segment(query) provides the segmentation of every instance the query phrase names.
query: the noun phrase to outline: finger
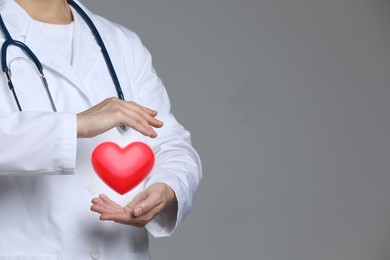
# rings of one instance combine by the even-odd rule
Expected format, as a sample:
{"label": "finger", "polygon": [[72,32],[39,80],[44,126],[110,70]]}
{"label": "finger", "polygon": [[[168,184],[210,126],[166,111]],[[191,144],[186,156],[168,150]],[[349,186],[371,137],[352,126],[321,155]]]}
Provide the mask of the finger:
{"label": "finger", "polygon": [[92,204],[98,204],[105,203],[99,198],[93,198],[91,201]]}
{"label": "finger", "polygon": [[136,111],[128,110],[125,111],[123,111],[123,114],[119,121],[120,121],[120,124],[123,124],[128,126],[141,133],[146,136],[152,137],[156,137],[158,135],[157,134],[151,126],[155,126],[159,127],[163,125],[145,113],[144,115],[141,114]]}
{"label": "finger", "polygon": [[149,114],[154,117],[157,115],[157,111],[144,106],[137,103],[133,101],[126,101],[127,106],[135,106],[142,109],[143,110]]}
{"label": "finger", "polygon": [[132,215],[128,213],[122,212],[116,212],[114,213],[105,213],[100,216],[100,220],[107,221],[112,221],[124,224],[133,224],[131,223],[132,219]]}
{"label": "finger", "polygon": [[157,116],[158,112],[157,111],[141,105],[135,103],[136,105],[140,107],[140,108],[151,116],[153,117]]}
{"label": "finger", "polygon": [[123,103],[126,109],[133,111],[135,111],[140,114],[141,114],[146,117],[154,118],[155,120],[160,121],[157,119],[155,119],[156,115],[158,114],[157,111],[153,110],[138,104],[132,101],[131,101]]}
{"label": "finger", "polygon": [[157,116],[157,111],[149,109],[134,102],[128,102],[126,108],[128,111],[132,111],[136,113],[141,116],[142,119],[146,120],[147,123],[155,127],[161,127],[163,124],[163,122],[155,118],[156,114]]}
{"label": "finger", "polygon": [[116,222],[127,223],[127,222],[131,216],[132,215],[125,215],[122,213],[105,213],[100,215],[100,220],[107,221],[114,221]]}
{"label": "finger", "polygon": [[159,128],[162,127],[163,123],[163,122],[159,120],[147,113],[141,108],[134,110],[128,110],[129,114],[131,112],[133,112],[133,118],[134,118],[144,124],[144,126],[150,127],[151,126]]}
{"label": "finger", "polygon": [[[153,138],[157,136],[157,133],[153,130],[152,126],[157,128],[162,127],[163,123],[152,116],[148,113],[146,109],[139,105],[134,102],[126,102],[115,99],[111,99],[109,105],[113,114],[111,116],[111,120],[115,121],[117,125],[126,125],[145,135]],[[154,116],[155,111],[151,112]]]}
{"label": "finger", "polygon": [[157,111],[153,110],[143,106],[141,106],[143,110],[149,114],[151,116],[156,117],[158,113]]}
{"label": "finger", "polygon": [[131,118],[132,119],[136,122],[134,122],[134,127],[135,129],[139,128],[141,131],[144,130],[146,135],[150,137],[154,137],[158,135],[157,134],[153,128],[152,127],[152,126],[156,126],[159,127],[160,125],[160,123],[155,119],[146,114],[147,115],[138,114],[132,111],[131,111],[133,114]]}
{"label": "finger", "polygon": [[145,225],[154,219],[154,217],[160,213],[163,209],[165,207],[161,204],[160,204],[153,208],[147,213],[138,217],[133,217],[132,221],[132,225],[140,225],[144,226]]}
{"label": "finger", "polygon": [[102,201],[107,204],[115,208],[122,208],[122,207],[110,199],[107,195],[103,194],[100,194],[99,197],[101,200]]}
{"label": "finger", "polygon": [[91,211],[101,214],[110,213],[114,213],[118,211],[115,209],[110,208],[112,207],[107,207],[107,205],[105,204],[101,205],[103,204],[93,204],[90,208]]}
{"label": "finger", "polygon": [[122,209],[122,207],[116,203],[111,200],[107,195],[103,194],[101,194],[100,196],[99,194],[99,198],[98,202],[104,206],[112,211],[121,211]]}

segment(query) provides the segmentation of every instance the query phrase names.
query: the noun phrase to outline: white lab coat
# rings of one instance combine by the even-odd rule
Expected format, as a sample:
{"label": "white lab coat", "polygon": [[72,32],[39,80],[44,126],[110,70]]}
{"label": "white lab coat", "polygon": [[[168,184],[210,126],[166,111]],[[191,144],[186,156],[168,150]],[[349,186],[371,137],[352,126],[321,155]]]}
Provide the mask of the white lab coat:
{"label": "white lab coat", "polygon": [[[12,77],[23,111],[19,113],[4,76],[0,81],[0,260],[59,260],[104,259],[108,260],[131,259],[149,259],[148,240],[148,231],[156,237],[170,235],[189,212],[201,177],[200,161],[197,154],[191,146],[189,133],[178,123],[170,112],[170,104],[164,87],[151,65],[151,56],[134,33],[101,17],[94,15],[85,9],[98,29],[107,47],[120,81],[126,99],[131,100],[158,111],[158,118],[164,122],[164,127],[156,130],[159,136],[155,139],[148,138],[131,129],[123,135],[115,129],[91,139],[76,139],[76,113],[83,111],[109,97],[117,95],[99,48],[86,24],[74,9],[74,38],[72,66],[65,60],[38,26],[23,9],[12,0],[0,0],[0,11],[12,37],[26,43],[41,61],[58,111],[54,113],[35,69],[18,48],[10,47],[7,53],[7,63],[11,65]],[[90,154],[100,142],[112,141],[124,146],[136,140],[148,143],[155,152],[156,162],[153,171],[146,181],[129,193],[121,196],[109,189],[96,175],[91,167]],[[90,211],[92,198],[104,193],[123,206],[131,201],[132,197],[147,186],[157,182],[164,182],[172,187],[178,199],[178,206],[167,209],[144,228],[140,229],[116,223],[99,221],[98,214]],[[2,36],[0,42],[5,42]]]}

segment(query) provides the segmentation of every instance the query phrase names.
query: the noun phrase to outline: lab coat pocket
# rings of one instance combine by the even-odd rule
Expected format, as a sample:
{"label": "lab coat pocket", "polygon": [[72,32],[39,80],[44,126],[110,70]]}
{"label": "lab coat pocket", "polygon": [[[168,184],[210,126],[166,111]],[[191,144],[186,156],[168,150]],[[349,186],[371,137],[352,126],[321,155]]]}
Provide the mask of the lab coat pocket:
{"label": "lab coat pocket", "polygon": [[61,258],[59,254],[22,254],[18,253],[14,254],[4,254],[0,253],[0,260],[61,260]]}

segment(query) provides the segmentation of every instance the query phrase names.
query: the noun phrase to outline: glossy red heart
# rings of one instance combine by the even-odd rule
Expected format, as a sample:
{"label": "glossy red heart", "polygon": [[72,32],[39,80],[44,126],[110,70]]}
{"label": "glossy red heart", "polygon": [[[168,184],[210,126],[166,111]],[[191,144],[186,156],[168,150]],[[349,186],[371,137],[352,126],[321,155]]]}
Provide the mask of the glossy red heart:
{"label": "glossy red heart", "polygon": [[94,150],[91,157],[92,166],[99,177],[111,188],[118,193],[122,195],[128,192],[139,184],[145,179],[152,169],[155,161],[154,154],[151,148],[143,142],[135,142],[130,144],[124,148],[119,147],[117,144],[110,142],[106,142],[97,146]]}

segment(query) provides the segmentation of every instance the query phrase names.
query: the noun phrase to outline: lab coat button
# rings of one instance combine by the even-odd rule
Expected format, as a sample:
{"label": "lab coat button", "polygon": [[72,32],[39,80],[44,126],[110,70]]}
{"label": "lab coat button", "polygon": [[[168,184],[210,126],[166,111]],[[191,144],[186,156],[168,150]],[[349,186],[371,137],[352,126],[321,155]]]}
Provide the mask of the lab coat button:
{"label": "lab coat button", "polygon": [[97,249],[93,249],[90,251],[90,255],[92,259],[96,260],[100,258],[101,256],[101,254],[99,250]]}
{"label": "lab coat button", "polygon": [[94,194],[96,194],[97,190],[97,189],[96,185],[92,184],[90,185],[88,185],[87,189],[89,193],[93,195]]}

